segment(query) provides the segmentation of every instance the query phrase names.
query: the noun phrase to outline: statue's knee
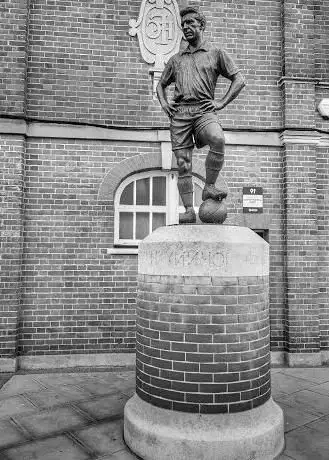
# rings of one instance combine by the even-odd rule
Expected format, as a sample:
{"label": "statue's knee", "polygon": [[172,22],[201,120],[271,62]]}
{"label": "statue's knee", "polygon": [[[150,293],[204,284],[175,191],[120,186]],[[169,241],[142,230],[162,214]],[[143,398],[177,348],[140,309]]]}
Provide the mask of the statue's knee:
{"label": "statue's knee", "polygon": [[223,136],[219,135],[213,135],[210,140],[209,143],[210,149],[215,152],[222,153],[224,154],[225,148],[225,142]]}
{"label": "statue's knee", "polygon": [[189,159],[183,157],[179,157],[178,159],[177,157],[177,163],[179,175],[184,175],[188,174],[191,170],[191,163]]}

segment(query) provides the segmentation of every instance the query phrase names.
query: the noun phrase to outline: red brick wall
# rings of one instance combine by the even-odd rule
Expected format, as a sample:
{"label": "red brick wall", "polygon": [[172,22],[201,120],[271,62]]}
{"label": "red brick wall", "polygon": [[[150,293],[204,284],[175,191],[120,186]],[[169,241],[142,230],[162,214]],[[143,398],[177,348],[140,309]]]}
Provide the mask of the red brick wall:
{"label": "red brick wall", "polygon": [[0,115],[6,114],[12,116],[24,115],[26,58],[26,0],[5,0],[0,2],[0,26],[1,30],[0,43]]}
{"label": "red brick wall", "polygon": [[306,0],[285,0],[283,8],[284,12],[284,54],[285,58],[284,67],[284,73],[286,76],[303,77],[314,77],[314,8],[313,3]]}
{"label": "red brick wall", "polygon": [[286,256],[287,294],[286,319],[287,347],[290,352],[319,352],[319,311],[317,295],[318,291],[318,285],[317,272],[318,268],[317,253],[317,228],[316,205],[316,148],[311,145],[299,145],[289,144],[285,146],[284,170],[285,178],[284,201],[286,209],[285,227],[286,239]]}
{"label": "red brick wall", "polygon": [[146,143],[114,143],[97,141],[87,142],[70,140],[30,139],[26,151],[25,205],[25,236],[23,282],[23,305],[19,350],[21,354],[65,353],[108,351],[128,351],[134,348],[134,324],[136,281],[136,256],[107,256],[107,249],[113,245],[113,201],[111,196],[108,202],[97,202],[97,194],[100,183],[107,169],[124,158],[156,148]]}
{"label": "red brick wall", "polygon": [[[315,3],[315,34],[316,46],[314,47],[315,57],[315,70],[316,78],[322,79],[323,82],[326,82],[326,85],[318,85],[316,88],[316,107],[322,98],[328,98],[329,82],[329,3],[325,0],[317,0]],[[329,131],[329,118],[324,119],[317,113],[317,128]]]}
{"label": "red brick wall", "polygon": [[322,78],[328,81],[329,79],[329,3],[325,0],[315,0],[315,32],[316,46],[314,47],[316,76],[319,78]]}
{"label": "red brick wall", "polygon": [[[66,353],[127,350],[134,346],[134,317],[136,282],[136,256],[108,256],[105,251],[113,245],[113,201],[97,203],[97,191],[106,171],[122,160],[139,153],[155,152],[159,148],[158,144],[91,141],[29,139],[26,153],[25,210],[24,289],[20,354]],[[242,213],[242,185],[260,185],[264,186],[265,202],[264,213],[272,217],[270,232],[272,274],[271,278],[272,332],[274,349],[282,346],[283,329],[282,320],[282,237],[281,233],[282,207],[280,199],[280,186],[282,179],[280,150],[273,148],[229,147],[223,174],[230,186],[229,211],[231,215]]]}
{"label": "red brick wall", "polygon": [[[329,164],[328,147],[323,147],[318,149],[317,158],[317,193],[318,205],[317,209],[318,229],[318,272],[320,329],[321,349],[329,350],[329,291],[328,289],[329,283],[328,269],[329,265],[329,254],[328,250],[329,230],[328,222],[329,210],[328,202],[329,198]],[[315,50],[315,62],[316,76],[325,80],[328,84],[325,86],[317,88],[316,97],[316,106],[324,98],[328,98],[329,84],[329,4],[324,0],[317,0],[315,12],[316,30],[316,38],[319,44]],[[317,113],[317,127],[328,132],[329,130],[329,118],[325,119]]]}
{"label": "red brick wall", "polygon": [[24,138],[20,136],[1,136],[0,141],[0,160],[1,164],[0,175],[0,236],[1,240],[0,251],[0,309],[1,313],[0,332],[0,357],[14,357],[16,350],[16,335],[19,318],[19,314],[21,299],[21,284],[22,228],[23,155],[24,149]]}
{"label": "red brick wall", "polygon": [[284,94],[284,109],[285,127],[295,129],[293,128],[304,129],[315,128],[315,89],[313,83],[298,82],[286,81],[283,86]]}
{"label": "red brick wall", "polygon": [[270,273],[270,295],[271,347],[273,351],[282,349],[284,340],[283,308],[285,295],[284,290],[284,274],[282,268],[284,259],[283,228],[284,210],[282,188],[283,175],[282,170],[282,151],[276,148],[248,147],[236,147],[229,149],[224,174],[230,187],[231,196],[230,201],[235,208],[233,212],[237,214],[241,213],[242,207],[242,186],[263,186],[264,202],[263,215],[269,217]]}
{"label": "red brick wall", "polygon": [[[14,354],[17,319],[22,327],[19,342],[20,354],[69,353],[133,350],[136,256],[109,256],[106,251],[113,244],[113,201],[97,203],[98,188],[106,172],[123,159],[140,153],[160,151],[160,144],[27,138],[4,135],[2,139],[2,242],[1,275],[3,280],[3,356]],[[2,57],[0,71],[0,116],[21,117],[26,112],[28,117],[45,121],[84,123],[129,128],[168,128],[168,121],[152,97],[148,66],[142,59],[136,37],[129,36],[129,19],[138,17],[141,0],[117,0],[110,2],[99,0],[32,0],[28,14],[26,0],[1,1],[0,10]],[[271,277],[270,284],[272,350],[282,350],[285,338],[293,343],[293,351],[318,350],[316,317],[320,317],[321,345],[327,349],[329,333],[329,309],[327,301],[328,241],[328,176],[328,146],[317,148],[294,145],[286,149],[242,146],[228,146],[223,174],[230,188],[229,212],[232,217],[241,214],[242,185],[258,185],[264,187],[264,216],[270,216]],[[329,130],[329,121],[316,113],[316,104],[328,93],[327,86],[287,80],[281,87],[277,85],[284,69],[285,76],[329,79],[329,6],[327,0],[316,0],[314,14],[310,3],[305,0],[285,1],[283,9],[281,0],[225,1],[196,1],[208,18],[207,36],[211,42],[221,44],[235,57],[247,80],[247,86],[237,100],[220,113],[224,129],[257,131],[288,128]],[[285,248],[289,256],[287,268],[296,274],[295,294],[290,291],[293,306],[285,318]],[[22,214],[21,201],[23,169],[25,163],[23,298],[20,292],[20,272]],[[309,279],[316,267],[319,292]],[[220,80],[217,96],[228,86],[226,80]],[[294,321],[302,311],[303,317],[302,331]],[[318,308],[312,298],[313,292],[320,293]],[[17,318],[18,305],[23,300],[21,317]],[[288,326],[288,335],[284,338],[284,321]],[[205,150],[195,154],[204,159]],[[284,180],[290,185],[283,191]],[[286,246],[284,232],[289,232]]]}
{"label": "red brick wall", "polygon": [[318,149],[317,158],[317,212],[318,262],[318,269],[317,274],[319,294],[318,293],[320,328],[320,332],[321,348],[329,350],[329,268],[329,253],[328,249],[329,233],[329,172],[329,163],[328,148]]}
{"label": "red brick wall", "polygon": [[[321,345],[321,349],[329,350],[329,277],[328,273],[329,261],[328,242],[329,238],[329,208],[328,204],[329,196],[329,164],[328,147],[323,147],[318,149],[317,156],[317,200],[318,205],[317,209],[318,231],[318,282],[319,292],[318,296],[319,302],[320,335]],[[327,1],[323,0],[317,0],[315,12],[316,30],[316,38],[319,44],[316,48],[315,53],[315,62],[316,76],[323,79],[328,82],[327,86],[317,88],[316,97],[316,106],[324,98],[328,98],[329,84],[329,5]],[[324,119],[317,112],[317,128],[329,131],[329,119]]]}
{"label": "red brick wall", "polygon": [[[28,79],[28,113],[30,117],[51,120],[65,120],[99,124],[148,127],[156,126],[168,127],[168,121],[162,113],[158,102],[153,100],[151,92],[151,81],[148,73],[149,65],[142,60],[137,38],[129,36],[129,19],[139,17],[140,0],[117,0],[110,2],[91,0],[82,3],[77,0],[34,0],[32,4],[30,15],[30,45]],[[243,0],[225,3],[204,1],[198,2],[208,18],[208,39],[224,47],[235,57],[247,79],[248,91],[222,112],[223,125],[233,127],[277,127],[281,125],[280,92],[276,84],[280,74],[281,33],[280,28],[280,0],[258,1],[251,5]],[[228,87],[222,78],[218,94]]]}

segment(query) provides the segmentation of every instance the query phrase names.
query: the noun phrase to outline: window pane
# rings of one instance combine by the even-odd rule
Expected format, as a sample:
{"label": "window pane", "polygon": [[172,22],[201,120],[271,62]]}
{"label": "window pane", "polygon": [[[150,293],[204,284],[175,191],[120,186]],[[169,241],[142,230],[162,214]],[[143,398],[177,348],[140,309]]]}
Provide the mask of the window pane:
{"label": "window pane", "polygon": [[166,214],[164,213],[153,213],[152,230],[153,232],[156,228],[167,225],[166,224]]}
{"label": "window pane", "polygon": [[142,239],[146,237],[149,233],[149,213],[136,213],[136,239]]}
{"label": "window pane", "polygon": [[150,179],[148,178],[144,178],[146,179],[141,179],[136,181],[136,204],[139,205],[149,205],[150,203]]}
{"label": "window pane", "polygon": [[125,187],[121,195],[120,200],[120,204],[128,205],[132,205],[133,203],[133,187],[134,183],[132,182]]}
{"label": "window pane", "polygon": [[194,202],[195,206],[199,207],[202,203],[202,189],[198,184],[194,183]]}
{"label": "window pane", "polygon": [[129,212],[120,212],[119,215],[119,238],[122,239],[133,239],[133,213]]}
{"label": "window pane", "polygon": [[166,178],[164,177],[153,177],[153,191],[152,204],[154,205],[165,206],[166,204]]}

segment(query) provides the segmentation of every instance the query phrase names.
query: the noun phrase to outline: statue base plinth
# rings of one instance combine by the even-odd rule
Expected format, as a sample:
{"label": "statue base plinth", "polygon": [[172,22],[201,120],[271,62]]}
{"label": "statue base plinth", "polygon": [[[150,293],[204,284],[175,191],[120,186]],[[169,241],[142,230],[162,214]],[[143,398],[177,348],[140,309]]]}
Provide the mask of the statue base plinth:
{"label": "statue base plinth", "polygon": [[191,414],[159,408],[144,401],[136,395],[125,405],[124,424],[124,433],[125,441],[132,451],[145,460],[170,460],[174,459],[185,460],[250,460],[271,460],[281,453],[284,447],[283,424],[283,413],[280,407],[271,399],[261,406],[245,412],[230,414]]}
{"label": "statue base plinth", "polygon": [[218,225],[181,225],[159,228],[145,239],[139,246],[138,275],[136,351],[136,395],[126,404],[124,432],[126,443],[136,454],[145,460],[273,460],[284,447],[283,412],[271,397],[269,305],[269,246],[263,239],[247,228]]}

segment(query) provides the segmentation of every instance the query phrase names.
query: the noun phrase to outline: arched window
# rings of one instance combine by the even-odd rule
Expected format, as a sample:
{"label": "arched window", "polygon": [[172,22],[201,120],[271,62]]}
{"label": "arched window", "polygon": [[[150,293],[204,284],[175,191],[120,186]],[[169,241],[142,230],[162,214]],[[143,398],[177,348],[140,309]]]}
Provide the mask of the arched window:
{"label": "arched window", "polygon": [[[168,172],[160,171],[152,171],[133,175],[124,180],[117,189],[115,197],[115,220],[114,243],[117,245],[135,246],[150,233],[160,226],[178,223],[178,218],[179,212],[184,212],[184,208],[180,199],[177,187],[177,173],[172,171]],[[193,175],[194,193],[194,204],[197,211],[201,201],[202,190],[204,183]]]}

